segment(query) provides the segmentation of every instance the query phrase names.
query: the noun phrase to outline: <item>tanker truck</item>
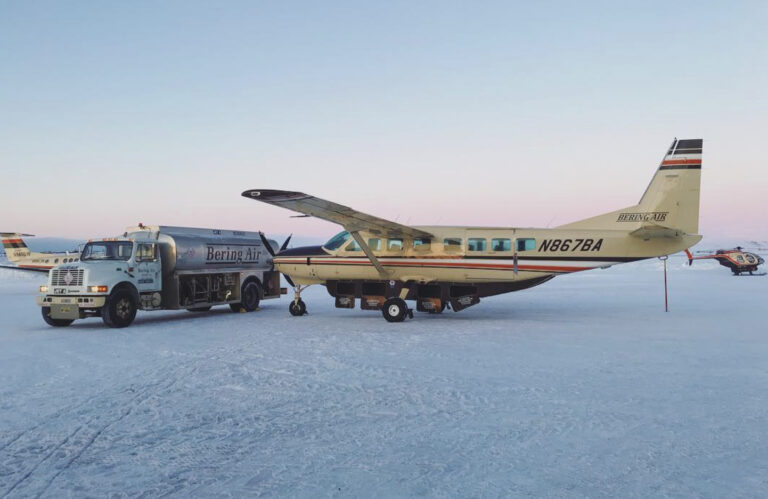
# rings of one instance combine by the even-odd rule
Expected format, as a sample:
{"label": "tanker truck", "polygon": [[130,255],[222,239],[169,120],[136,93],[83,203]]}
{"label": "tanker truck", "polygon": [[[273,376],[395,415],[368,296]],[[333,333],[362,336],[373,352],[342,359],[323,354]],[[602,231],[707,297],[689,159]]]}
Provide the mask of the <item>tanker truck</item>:
{"label": "tanker truck", "polygon": [[[50,270],[47,285],[41,286],[37,302],[41,306],[44,322],[55,327],[69,326],[74,320],[90,317],[101,317],[106,325],[117,328],[126,327],[132,323],[138,310],[171,310],[186,309],[192,312],[206,311],[216,305],[227,305],[235,312],[252,312],[258,308],[260,300],[276,298],[287,291],[280,288],[280,275],[273,267],[271,253],[277,250],[277,243],[256,232],[164,226],[139,226],[126,228],[122,236],[88,241],[83,247],[79,262],[60,265]],[[265,248],[266,243],[272,246],[271,251]]]}

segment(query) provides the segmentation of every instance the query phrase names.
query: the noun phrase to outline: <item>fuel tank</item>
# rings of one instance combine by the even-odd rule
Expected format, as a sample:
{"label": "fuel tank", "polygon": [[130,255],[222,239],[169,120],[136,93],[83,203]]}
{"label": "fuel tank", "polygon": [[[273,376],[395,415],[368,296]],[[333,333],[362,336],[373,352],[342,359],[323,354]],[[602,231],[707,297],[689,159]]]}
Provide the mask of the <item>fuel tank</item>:
{"label": "fuel tank", "polygon": [[[137,241],[157,242],[162,259],[163,274],[168,275],[176,271],[205,271],[227,269],[252,270],[271,270],[273,264],[271,255],[265,247],[258,232],[217,229],[159,226],[129,227],[124,235]],[[275,240],[267,240],[272,247],[273,251],[277,251],[279,247]]]}

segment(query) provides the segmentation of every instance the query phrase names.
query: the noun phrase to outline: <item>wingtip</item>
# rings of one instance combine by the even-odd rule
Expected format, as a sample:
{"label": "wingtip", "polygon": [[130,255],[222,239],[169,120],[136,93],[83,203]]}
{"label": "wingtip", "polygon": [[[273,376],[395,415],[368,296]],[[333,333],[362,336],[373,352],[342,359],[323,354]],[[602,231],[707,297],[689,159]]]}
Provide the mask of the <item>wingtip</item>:
{"label": "wingtip", "polygon": [[251,199],[259,200],[267,202],[275,201],[300,199],[311,196],[301,192],[270,189],[250,189],[245,191],[241,195],[244,197]]}

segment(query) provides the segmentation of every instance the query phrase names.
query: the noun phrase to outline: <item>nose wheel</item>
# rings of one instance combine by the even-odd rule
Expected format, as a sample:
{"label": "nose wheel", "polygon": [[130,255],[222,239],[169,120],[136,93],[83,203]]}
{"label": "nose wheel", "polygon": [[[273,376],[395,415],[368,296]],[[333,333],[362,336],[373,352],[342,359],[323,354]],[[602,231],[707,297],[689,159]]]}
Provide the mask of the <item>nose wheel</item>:
{"label": "nose wheel", "polygon": [[301,316],[307,314],[306,308],[306,304],[300,299],[293,301],[289,304],[289,311],[292,316]]}
{"label": "nose wheel", "polygon": [[307,308],[305,303],[300,296],[301,292],[309,286],[300,287],[302,286],[294,286],[294,298],[289,304],[289,311],[292,316],[302,316],[307,314]]}

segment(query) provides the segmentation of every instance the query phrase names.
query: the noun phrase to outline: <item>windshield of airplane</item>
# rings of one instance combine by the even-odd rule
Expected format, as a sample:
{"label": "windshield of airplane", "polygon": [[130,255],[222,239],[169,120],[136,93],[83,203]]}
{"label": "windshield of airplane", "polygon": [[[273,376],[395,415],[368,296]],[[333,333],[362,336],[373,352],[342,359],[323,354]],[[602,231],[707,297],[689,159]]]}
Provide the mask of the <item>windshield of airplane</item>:
{"label": "windshield of airplane", "polygon": [[341,247],[346,241],[350,239],[351,235],[346,230],[337,234],[324,244],[323,247],[327,250],[332,251],[337,249]]}
{"label": "windshield of airplane", "polygon": [[104,241],[100,242],[91,242],[85,245],[81,257],[81,261],[96,260],[119,260],[126,261],[130,258],[132,253],[133,243],[126,241]]}

